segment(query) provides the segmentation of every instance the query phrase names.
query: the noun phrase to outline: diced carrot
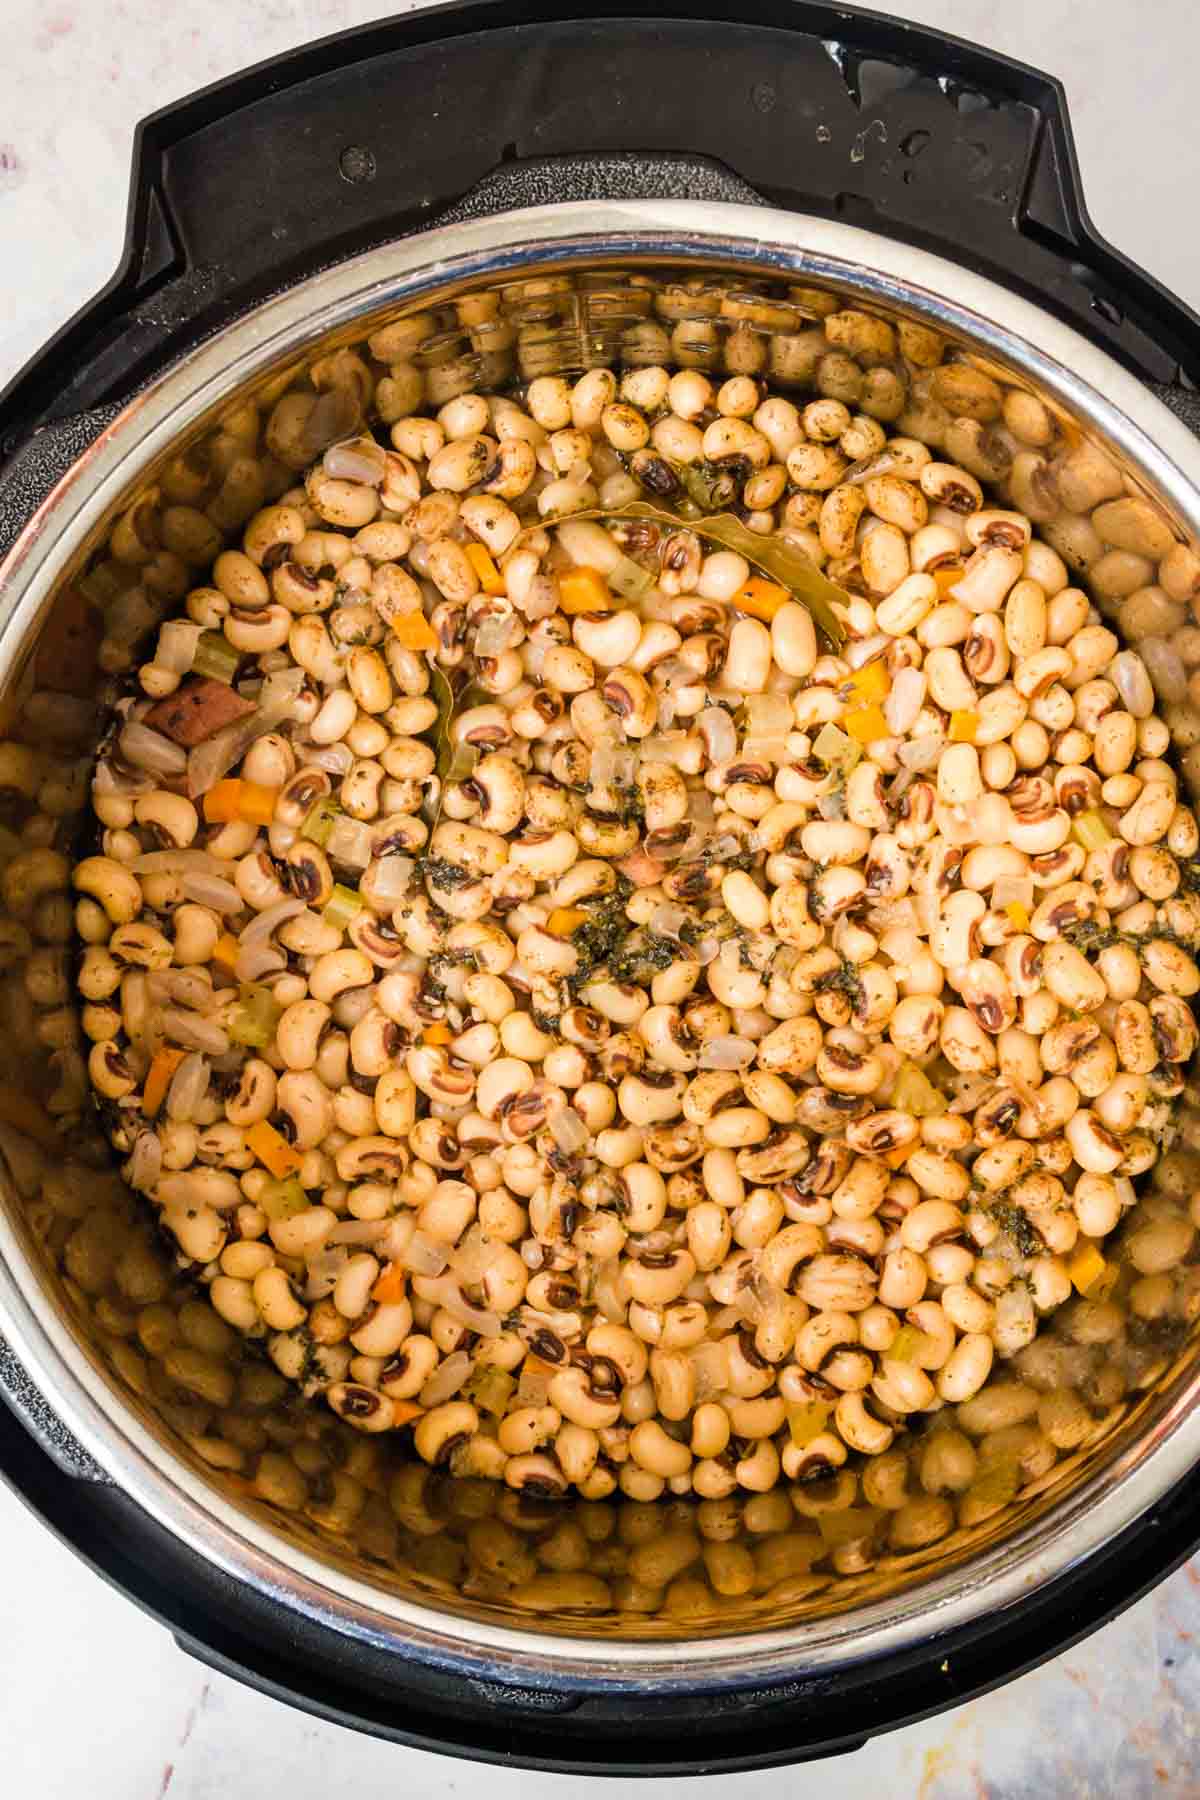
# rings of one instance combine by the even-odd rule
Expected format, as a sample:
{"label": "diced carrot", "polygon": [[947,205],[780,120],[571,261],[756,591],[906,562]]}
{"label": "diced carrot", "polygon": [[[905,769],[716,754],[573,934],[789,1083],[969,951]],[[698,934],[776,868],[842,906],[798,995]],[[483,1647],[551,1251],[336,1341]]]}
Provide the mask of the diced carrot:
{"label": "diced carrot", "polygon": [[507,592],[504,578],[490,554],[481,543],[469,543],[464,546],[468,558],[479,580],[483,592],[490,595],[503,595]]}
{"label": "diced carrot", "polygon": [[176,1048],[164,1048],[155,1055],[148,1073],[143,1092],[142,1110],[148,1118],[154,1118],[160,1110],[167,1093],[173,1075],[187,1054],[184,1050]]}
{"label": "diced carrot", "polygon": [[425,1027],[422,1032],[422,1042],[428,1045],[440,1046],[450,1043],[452,1035],[448,1026],[440,1022],[435,1022]]}
{"label": "diced carrot", "polygon": [[859,743],[865,745],[891,736],[887,722],[879,706],[870,704],[851,708],[843,715],[842,724],[844,731]]}
{"label": "diced carrot", "polygon": [[909,1145],[900,1147],[885,1153],[883,1159],[893,1170],[899,1169],[906,1161],[914,1146]]}
{"label": "diced carrot", "polygon": [[1018,930],[1023,932],[1027,930],[1030,923],[1030,916],[1026,907],[1018,901],[1007,902],[1004,910],[1007,916]]}
{"label": "diced carrot", "polygon": [[1085,1243],[1074,1251],[1067,1263],[1067,1270],[1074,1286],[1082,1295],[1093,1291],[1107,1272],[1108,1266],[1094,1244]]}
{"label": "diced carrot", "polygon": [[407,1272],[399,1263],[392,1262],[378,1278],[371,1290],[371,1298],[378,1304],[397,1304],[405,1299],[407,1288]]}
{"label": "diced carrot", "polygon": [[963,567],[960,563],[956,562],[951,564],[937,567],[928,572],[933,575],[940,597],[946,594],[953,588],[963,576]]}
{"label": "diced carrot", "polygon": [[554,936],[567,937],[586,921],[587,914],[583,909],[571,907],[564,907],[553,910],[547,920],[547,930]]}
{"label": "diced carrot", "polygon": [[545,1360],[532,1353],[527,1353],[521,1364],[521,1371],[526,1374],[551,1378],[560,1372],[558,1365]]}
{"label": "diced carrot", "polygon": [[7,1087],[0,1089],[0,1124],[9,1126],[48,1150],[62,1153],[64,1141],[43,1108],[25,1095]]}
{"label": "diced carrot", "polygon": [[203,804],[205,819],[211,823],[243,822],[268,825],[273,821],[276,800],[280,790],[242,779],[231,778],[220,781],[204,795]]}
{"label": "diced carrot", "polygon": [[391,621],[391,632],[402,647],[412,650],[428,650],[436,648],[438,640],[432,628],[421,612],[413,612],[399,615]]}
{"label": "diced carrot", "polygon": [[769,625],[781,608],[791,597],[788,589],[758,576],[752,576],[732,597],[732,606]]}
{"label": "diced carrot", "polygon": [[212,953],[213,961],[217,962],[230,973],[235,973],[239,946],[238,940],[226,931],[219,937]]}
{"label": "diced carrot", "polygon": [[247,1146],[276,1179],[284,1179],[297,1173],[302,1165],[302,1157],[272,1125],[264,1119],[246,1130],[245,1139]]}
{"label": "diced carrot", "polygon": [[613,601],[607,584],[600,572],[590,567],[578,567],[569,570],[559,576],[560,609],[566,614],[612,611]]}
{"label": "diced carrot", "polygon": [[952,710],[949,727],[949,738],[951,742],[975,743],[978,724],[978,713],[971,709]]}
{"label": "diced carrot", "polygon": [[890,691],[891,682],[882,659],[874,659],[853,672],[847,681],[851,703],[857,707],[884,700]]}
{"label": "diced carrot", "polygon": [[393,1404],[393,1425],[398,1426],[405,1425],[424,1415],[426,1409],[411,1401],[395,1400]]}

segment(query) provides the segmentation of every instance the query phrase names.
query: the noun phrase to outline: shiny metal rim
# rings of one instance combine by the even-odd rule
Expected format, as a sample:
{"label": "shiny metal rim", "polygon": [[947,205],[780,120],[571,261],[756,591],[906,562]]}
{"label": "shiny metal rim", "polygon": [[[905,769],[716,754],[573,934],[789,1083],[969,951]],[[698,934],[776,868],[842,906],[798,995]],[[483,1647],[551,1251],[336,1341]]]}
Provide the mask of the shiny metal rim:
{"label": "shiny metal rim", "polygon": [[[425,297],[447,284],[519,273],[549,261],[567,265],[634,257],[665,263],[737,265],[837,287],[871,304],[908,309],[1022,371],[1066,409],[1096,425],[1186,526],[1200,535],[1200,446],[1163,406],[1104,352],[1027,302],[951,263],[849,226],[749,207],[683,202],[596,203],[535,209],[447,228],[381,248],[311,279],[222,332],[139,395],[67,475],[29,523],[1,571],[0,680],[8,675],[62,565],[144,466],[210,409],[303,345],[377,310]],[[464,1674],[562,1687],[667,1691],[773,1681],[903,1649],[1006,1608],[1083,1560],[1144,1512],[1188,1470],[1200,1452],[1200,1424],[1192,1416],[1198,1373],[1145,1435],[1054,1513],[970,1564],[894,1599],[804,1627],[682,1644],[569,1639],[471,1621],[386,1595],[289,1547],[284,1558],[272,1533],[234,1509],[164,1448],[125,1408],[40,1290],[8,1220],[0,1216],[0,1325],[45,1397],[115,1482],[156,1520],[204,1558],[318,1626]]]}

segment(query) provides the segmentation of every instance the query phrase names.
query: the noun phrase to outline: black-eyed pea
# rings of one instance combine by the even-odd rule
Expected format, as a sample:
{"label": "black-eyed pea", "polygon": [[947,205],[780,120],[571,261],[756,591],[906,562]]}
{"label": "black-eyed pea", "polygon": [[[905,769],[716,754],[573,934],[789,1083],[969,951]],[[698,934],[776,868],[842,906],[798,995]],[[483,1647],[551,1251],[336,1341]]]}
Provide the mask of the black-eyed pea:
{"label": "black-eyed pea", "polygon": [[736,1461],[735,1470],[738,1486],[754,1493],[765,1493],[775,1486],[779,1479],[781,1470],[780,1452],[771,1438],[759,1439],[752,1452]]}
{"label": "black-eyed pea", "polygon": [[1167,1273],[1187,1258],[1195,1237],[1195,1228],[1188,1218],[1165,1215],[1140,1226],[1126,1239],[1126,1252],[1131,1263],[1140,1274],[1149,1276]]}
{"label": "black-eyed pea", "polygon": [[417,1421],[414,1430],[414,1443],[419,1455],[428,1463],[437,1466],[448,1461],[455,1447],[479,1430],[479,1414],[474,1406],[464,1400],[452,1400],[426,1411]]}
{"label": "black-eyed pea", "polygon": [[119,1100],[134,1092],[138,1083],[119,1042],[114,1038],[93,1043],[88,1059],[88,1075],[98,1094],[108,1100]]}
{"label": "black-eyed pea", "polygon": [[36,851],[17,855],[6,865],[1,886],[6,907],[20,918],[30,913],[44,894],[61,890],[69,879],[76,890],[96,900],[114,925],[127,925],[141,913],[143,902],[142,888],[136,876],[118,862],[106,857],[86,857],[72,871],[64,858],[50,851]]}
{"label": "black-eyed pea", "polygon": [[253,1299],[263,1321],[272,1331],[289,1332],[301,1326],[307,1318],[306,1310],[296,1297],[286,1274],[282,1268],[271,1266],[260,1271],[254,1278],[252,1284]]}
{"label": "black-eyed pea", "polygon": [[937,1378],[937,1391],[942,1400],[955,1405],[968,1400],[981,1389],[991,1370],[994,1352],[992,1337],[983,1333],[967,1333],[958,1343],[942,1367]]}
{"label": "black-eyed pea", "polygon": [[651,1351],[649,1366],[658,1411],[662,1418],[677,1422],[686,1419],[691,1413],[695,1403],[696,1387],[695,1368],[689,1356],[684,1352],[656,1348]]}
{"label": "black-eyed pea", "polygon": [[[639,1468],[665,1481],[686,1474],[691,1470],[693,1459],[689,1446],[671,1437],[654,1418],[645,1418],[633,1426],[629,1441],[630,1456]],[[630,1571],[637,1579],[648,1580],[645,1571],[633,1568],[634,1558],[645,1553],[664,1555],[664,1546],[671,1542],[665,1534],[655,1545],[647,1545],[632,1554]],[[698,1539],[688,1538],[693,1545],[690,1561],[699,1553]],[[649,1581],[649,1585],[661,1585],[656,1581]]]}
{"label": "black-eyed pea", "polygon": [[594,1433],[618,1423],[621,1416],[621,1401],[611,1388],[602,1386],[595,1371],[580,1365],[573,1365],[557,1372],[550,1380],[548,1397],[551,1408],[556,1409],[565,1419]]}
{"label": "black-eyed pea", "polygon": [[894,1513],[889,1530],[889,1544],[900,1552],[922,1549],[938,1541],[951,1531],[955,1523],[954,1509],[947,1500],[928,1494],[909,1501]]}

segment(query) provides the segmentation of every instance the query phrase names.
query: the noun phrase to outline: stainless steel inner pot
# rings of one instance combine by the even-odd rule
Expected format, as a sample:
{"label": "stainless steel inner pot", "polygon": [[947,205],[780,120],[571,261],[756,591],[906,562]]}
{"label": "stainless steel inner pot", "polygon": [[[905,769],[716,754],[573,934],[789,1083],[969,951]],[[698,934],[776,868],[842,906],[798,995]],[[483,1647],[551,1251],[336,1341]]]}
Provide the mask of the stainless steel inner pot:
{"label": "stainless steel inner pot", "polygon": [[[47,805],[58,823],[0,871],[3,1039],[0,1049],[0,1329],[52,1407],[107,1475],[171,1532],[231,1577],[264,1590],[299,1617],[445,1668],[525,1682],[666,1691],[826,1672],[1008,1608],[1111,1538],[1182,1477],[1200,1450],[1196,1349],[1185,1331],[1122,1344],[1119,1379],[1097,1385],[1087,1437],[1009,1504],[981,1505],[930,1549],[884,1554],[868,1570],[835,1577],[782,1559],[767,1591],[723,1600],[694,1580],[650,1612],[622,1610],[615,1579],[583,1601],[547,1569],[513,1588],[472,1557],[471,1525],[494,1512],[543,1537],[565,1511],[398,1464],[394,1447],[356,1436],[320,1408],[276,1391],[263,1361],[231,1350],[228,1371],[197,1375],[180,1349],[194,1342],[196,1293],[172,1275],[169,1252],[115,1173],[88,1100],[73,1011],[67,857],[100,719],[85,633],[62,653],[75,579],[100,601],[113,593],[110,533],[141,506],[153,506],[161,472],[182,450],[264,421],[283,391],[345,380],[318,360],[361,345],[383,322],[425,314],[414,356],[430,399],[621,359],[758,370],[783,390],[802,388],[820,344],[822,316],[841,307],[925,323],[1003,387],[1036,392],[1056,415],[1064,441],[1091,438],[1120,465],[1128,491],[1152,497],[1179,539],[1200,538],[1200,447],[1177,419],[1104,353],[1038,308],[948,262],[851,227],[751,206],[644,202],[551,206],[448,227],[378,249],[305,282],[238,321],[141,392],[70,471],[26,528],[0,574],[0,691],[4,693],[0,783],[15,796],[14,821]],[[656,1516],[616,1497],[607,1523],[593,1505],[572,1516],[598,1547],[588,1564],[603,1582],[620,1571],[614,1546],[686,1524],[687,1502],[659,1502]],[[1178,1155],[1141,1206],[1188,1206],[1196,1129],[1189,1086],[1179,1097]],[[222,524],[240,528],[237,493],[216,497]],[[288,1479],[259,1480],[263,1452],[292,1470]],[[47,762],[30,777],[20,745],[35,745]],[[813,1531],[816,1506],[794,1512],[793,1529]]]}

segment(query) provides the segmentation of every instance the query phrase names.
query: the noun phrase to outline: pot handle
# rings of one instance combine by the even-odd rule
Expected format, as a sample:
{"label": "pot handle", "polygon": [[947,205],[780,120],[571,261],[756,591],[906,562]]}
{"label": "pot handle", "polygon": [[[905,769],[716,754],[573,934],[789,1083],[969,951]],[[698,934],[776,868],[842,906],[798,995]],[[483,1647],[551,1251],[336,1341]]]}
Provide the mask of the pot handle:
{"label": "pot handle", "polygon": [[[0,395],[0,460],[36,427],[129,396],[152,371],[249,306],[335,259],[431,225],[496,171],[559,156],[650,165],[680,155],[704,167],[721,166],[769,204],[841,218],[938,250],[1020,288],[1086,330],[1148,380],[1174,386],[1181,369],[1200,384],[1200,320],[1097,235],[1086,213],[1062,85],[1026,66],[928,29],[814,0],[742,0],[732,20],[723,0],[658,0],[645,18],[629,18],[627,0],[466,0],[336,35],[255,67],[149,117],[137,131],[125,254],[115,277]],[[591,197],[618,198],[609,185],[589,190]],[[560,197],[543,184],[538,200]]]}

